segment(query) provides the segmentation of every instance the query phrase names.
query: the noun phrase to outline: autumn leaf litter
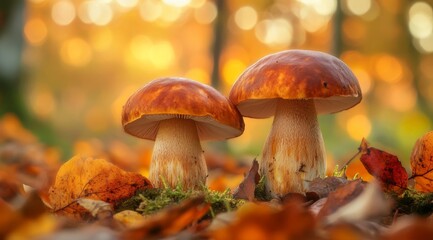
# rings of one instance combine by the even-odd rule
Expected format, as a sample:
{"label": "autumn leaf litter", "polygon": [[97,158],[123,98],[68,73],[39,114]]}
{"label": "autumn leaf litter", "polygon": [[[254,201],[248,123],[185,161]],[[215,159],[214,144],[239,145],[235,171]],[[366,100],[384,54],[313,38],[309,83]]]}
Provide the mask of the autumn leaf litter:
{"label": "autumn leaf litter", "polygon": [[[336,239],[344,235],[345,239],[416,239],[420,236],[432,236],[433,232],[431,221],[433,209],[430,176],[433,171],[425,161],[432,153],[425,150],[430,140],[420,139],[411,159],[412,177],[408,175],[397,157],[384,151],[370,146],[363,140],[354,161],[361,161],[369,173],[375,177],[374,181],[366,182],[359,178],[348,179],[344,173],[345,166],[336,169],[335,175],[311,181],[306,193],[290,193],[279,199],[269,199],[264,188],[266,180],[259,175],[259,163],[252,160],[251,168],[236,189],[221,192],[208,189],[191,190],[181,187],[155,189],[147,179],[140,174],[123,170],[102,158],[75,156],[60,167],[44,146],[40,146],[25,129],[20,129],[22,136],[8,135],[3,136],[1,148],[0,195],[0,239],[24,239],[44,236],[44,239],[55,239],[67,236],[77,239],[91,239],[102,233],[109,239],[156,239],[165,237],[188,239]],[[31,155],[23,155],[25,148],[36,149],[39,153],[37,160]],[[41,175],[46,177],[42,184],[34,184],[28,179],[41,179]],[[24,180],[32,185],[30,189],[25,190],[22,186]],[[59,169],[55,176],[52,169]]]}

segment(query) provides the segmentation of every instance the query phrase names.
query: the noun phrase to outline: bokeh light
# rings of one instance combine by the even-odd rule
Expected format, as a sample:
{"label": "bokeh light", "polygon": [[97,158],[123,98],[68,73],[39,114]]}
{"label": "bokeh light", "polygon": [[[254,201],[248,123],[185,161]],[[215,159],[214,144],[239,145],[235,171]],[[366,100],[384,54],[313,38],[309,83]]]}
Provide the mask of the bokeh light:
{"label": "bokeh light", "polygon": [[79,67],[83,66],[89,63],[92,57],[92,50],[90,46],[87,42],[82,39],[77,37],[78,38],[73,38],[66,41],[61,45],[60,54],[63,61],[70,66]]}
{"label": "bokeh light", "polygon": [[163,2],[164,3],[171,6],[178,7],[184,7],[188,5],[189,3],[190,5],[191,0],[162,0]]}
{"label": "bokeh light", "polygon": [[110,5],[101,1],[83,1],[79,7],[78,14],[79,18],[85,23],[93,24],[101,26],[106,25],[112,20],[113,16],[113,11]]}
{"label": "bokeh light", "polygon": [[353,14],[356,15],[361,16],[367,13],[370,9],[372,5],[372,0],[361,0],[363,1],[355,0],[347,0],[346,2],[348,10]]}
{"label": "bokeh light", "polygon": [[396,57],[389,55],[382,55],[377,58],[375,66],[376,73],[378,78],[383,81],[390,83],[394,83],[398,82],[402,79],[403,75],[403,67],[401,62]]}
{"label": "bokeh light", "polygon": [[25,36],[28,43],[32,45],[39,45],[43,44],[47,36],[48,32],[47,27],[43,20],[39,18],[32,18],[34,19],[29,19],[26,23],[24,27],[24,36]]}
{"label": "bokeh light", "polygon": [[424,2],[416,2],[410,7],[409,12],[409,21],[408,23],[411,34],[415,37],[420,39],[425,38],[432,34],[433,30],[433,11],[431,6]]}
{"label": "bokeh light", "polygon": [[71,1],[67,0],[63,0],[55,2],[52,8],[51,15],[53,20],[56,24],[64,26],[69,24],[75,19],[76,15],[75,7],[73,3]]}
{"label": "bokeh light", "polygon": [[126,8],[131,8],[135,7],[138,3],[140,1],[136,0],[116,0],[117,4],[119,4],[121,7]]}
{"label": "bokeh light", "polygon": [[[402,0],[390,1],[363,0],[274,0],[265,2],[192,0],[61,0],[56,1],[30,0],[26,2],[26,16],[22,33],[26,44],[20,57],[27,68],[23,93],[31,113],[39,119],[46,121],[70,141],[78,137],[97,135],[117,138],[135,143],[133,139],[123,133],[119,124],[122,106],[130,94],[147,82],[155,78],[165,76],[183,76],[214,86],[226,96],[234,82],[247,67],[265,55],[287,49],[311,49],[330,53],[342,59],[352,70],[359,82],[363,95],[362,103],[356,107],[320,120],[329,154],[337,164],[345,154],[357,148],[362,137],[368,137],[369,142],[382,144],[402,154],[408,154],[417,134],[431,127],[433,116],[433,15],[432,2],[421,0],[406,2]],[[272,122],[272,118],[246,120],[246,131],[242,136],[229,141],[228,148],[231,153],[242,155],[259,155]],[[6,47],[8,56],[0,60],[0,65],[11,66],[13,48]],[[414,127],[414,133],[410,133],[411,120]],[[14,42],[9,40],[0,43]]]}
{"label": "bokeh light", "polygon": [[257,38],[262,42],[272,47],[281,47],[281,48],[290,46],[293,39],[293,27],[291,23],[287,19],[281,18],[275,19],[268,19],[260,21],[257,25],[255,29],[255,33]]}
{"label": "bokeh light", "polygon": [[145,0],[140,4],[139,9],[140,15],[143,20],[151,22],[154,21],[160,17],[162,13],[163,9],[162,4],[157,0]]}
{"label": "bokeh light", "polygon": [[234,19],[236,24],[240,29],[244,30],[248,30],[252,29],[256,25],[258,18],[257,12],[256,11],[253,7],[249,6],[244,6],[240,8],[235,12],[235,14]]}
{"label": "bokeh light", "polygon": [[194,11],[194,16],[196,21],[201,24],[210,24],[217,16],[217,9],[214,3],[209,1],[206,1],[199,7]]}
{"label": "bokeh light", "polygon": [[371,123],[367,116],[362,114],[358,114],[351,117],[347,120],[346,127],[348,134],[351,138],[357,141],[363,140],[361,139],[363,138],[368,138],[369,135],[371,131]]}

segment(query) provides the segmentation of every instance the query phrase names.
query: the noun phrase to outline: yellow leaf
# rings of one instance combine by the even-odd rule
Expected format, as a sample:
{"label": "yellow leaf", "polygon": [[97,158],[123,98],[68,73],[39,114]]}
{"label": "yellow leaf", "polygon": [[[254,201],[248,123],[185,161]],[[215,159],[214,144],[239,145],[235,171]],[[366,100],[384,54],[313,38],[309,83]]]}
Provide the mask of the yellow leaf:
{"label": "yellow leaf", "polygon": [[57,174],[54,185],[50,188],[49,195],[50,201],[54,211],[59,214],[66,215],[75,218],[88,218],[90,213],[77,203],[77,199],[81,198],[85,198],[104,201],[114,206],[121,200],[133,196],[138,189],[142,189],[152,187],[150,182],[144,177],[137,173],[127,172],[119,168],[103,159],[96,159],[88,157],[76,156],[71,159],[62,165]]}
{"label": "yellow leaf", "polygon": [[129,210],[125,210],[115,214],[113,217],[115,220],[127,227],[131,227],[136,226],[142,222],[145,218],[144,216],[137,212]]}

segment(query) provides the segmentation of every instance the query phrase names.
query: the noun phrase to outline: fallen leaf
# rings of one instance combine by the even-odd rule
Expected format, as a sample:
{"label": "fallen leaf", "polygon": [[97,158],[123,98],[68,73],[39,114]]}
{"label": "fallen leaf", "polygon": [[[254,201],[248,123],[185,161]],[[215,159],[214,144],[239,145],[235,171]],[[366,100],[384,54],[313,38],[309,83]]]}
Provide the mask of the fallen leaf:
{"label": "fallen leaf", "polygon": [[4,200],[0,199],[0,210],[1,214],[0,221],[0,239],[6,239],[6,237],[11,230],[17,225],[21,219],[21,217],[18,212],[14,211],[14,210],[11,205],[4,201]]}
{"label": "fallen leaf", "polygon": [[378,180],[384,191],[389,192],[395,192],[401,194],[407,187],[408,179],[408,175],[405,169],[400,162],[396,156],[381,150],[377,149],[373,147],[363,147],[364,149],[360,159],[363,164],[369,173],[375,177]]}
{"label": "fallen leaf", "polygon": [[433,192],[433,131],[427,133],[419,139],[417,141],[414,146],[410,159],[412,174],[411,178],[413,178],[415,182],[414,188],[418,191],[423,192]]}
{"label": "fallen leaf", "polygon": [[71,159],[62,165],[57,174],[54,185],[50,188],[49,195],[54,212],[76,218],[85,218],[89,217],[87,211],[77,203],[77,199],[82,198],[86,198],[103,201],[115,206],[121,200],[132,196],[137,190],[151,187],[151,183],[144,177],[137,173],[123,171],[119,168],[103,159],[95,159],[88,157],[75,156]]}
{"label": "fallen leaf", "polygon": [[18,197],[20,198],[15,200],[13,205],[7,203],[0,199],[0,211],[1,215],[0,220],[0,239],[28,239],[33,238],[36,236],[48,233],[54,230],[57,225],[52,215],[48,213],[47,209],[38,196],[34,191]]}
{"label": "fallen leaf", "polygon": [[327,200],[323,206],[318,214],[318,218],[321,219],[335,212],[339,208],[347,204],[359,196],[364,189],[364,185],[361,180],[354,180],[338,188],[333,192],[329,193]]}
{"label": "fallen leaf", "polygon": [[56,231],[58,227],[58,219],[50,213],[46,213],[42,215],[35,218],[29,219],[24,219],[20,222],[18,224],[8,235],[6,239],[42,239],[42,237],[52,233]]}
{"label": "fallen leaf", "polygon": [[376,182],[371,182],[373,183],[368,183],[364,190],[360,194],[350,201],[345,204],[343,204],[331,214],[327,216],[324,222],[327,224],[332,224],[338,222],[350,222],[354,223],[359,222],[373,218],[387,215],[390,212],[391,206],[390,202],[386,199],[380,187]]}
{"label": "fallen leaf", "polygon": [[9,166],[5,166],[0,168],[0,199],[2,199],[9,202],[16,198],[19,195],[23,194],[23,192],[24,192],[22,183],[19,180],[15,168]]}
{"label": "fallen leaf", "polygon": [[166,208],[138,224],[134,224],[134,226],[124,231],[122,235],[123,239],[145,239],[150,238],[152,239],[166,237],[179,232],[190,225],[195,223],[209,211],[210,205],[206,203],[203,195],[186,200],[179,204]]}
{"label": "fallen leaf", "polygon": [[402,240],[425,239],[430,239],[433,235],[433,227],[432,223],[421,218],[412,216],[403,217],[398,220],[395,224],[393,224],[389,230],[383,233],[381,239],[386,240]]}
{"label": "fallen leaf", "polygon": [[359,239],[377,239],[383,228],[378,224],[374,222],[368,221],[359,221],[357,222],[340,222],[326,227],[326,231],[327,233],[328,239],[336,240]]}
{"label": "fallen leaf", "polygon": [[236,199],[245,199],[251,201],[255,198],[254,197],[255,188],[258,183],[260,179],[258,172],[259,167],[258,164],[257,160],[253,160],[253,162],[251,168],[245,178],[240,184],[239,187],[234,190],[233,197]]}
{"label": "fallen leaf", "polygon": [[341,177],[327,177],[325,178],[317,178],[312,181],[311,182],[308,189],[306,193],[307,199],[313,199],[317,200],[321,198],[327,197],[329,193],[334,191],[335,190],[339,187],[347,183],[349,181],[345,178]]}
{"label": "fallen leaf", "polygon": [[98,219],[110,217],[113,215],[113,211],[114,211],[112,207],[109,203],[103,201],[90,199],[84,198],[79,198],[81,199],[77,199],[77,203],[91,213],[92,216]]}
{"label": "fallen leaf", "polygon": [[[0,157],[2,165],[0,169],[0,184],[2,188],[0,191],[0,197],[7,199],[12,199],[15,195],[28,189],[36,189],[42,198],[47,195],[49,187],[55,179],[55,173],[59,167],[58,156],[54,148],[48,148],[36,143],[30,143],[8,142],[0,146]],[[27,189],[23,189],[23,184],[24,184]]]}
{"label": "fallen leaf", "polygon": [[51,234],[45,235],[39,239],[48,240],[59,240],[57,239],[66,240],[77,240],[75,239],[84,240],[117,240],[122,239],[119,237],[119,233],[113,230],[108,227],[95,225],[89,225],[85,226],[81,226],[80,228],[68,228],[62,229]]}
{"label": "fallen leaf", "polygon": [[137,226],[137,225],[142,223],[145,219],[145,217],[141,214],[135,211],[129,210],[125,210],[114,214],[113,219],[122,224],[123,226],[128,227],[132,227]]}
{"label": "fallen leaf", "polygon": [[228,225],[220,224],[220,228],[213,227],[213,230],[209,234],[211,239],[221,240],[222,239],[237,239],[316,239],[315,231],[316,223],[312,214],[300,203],[296,201],[291,201],[278,208],[262,203],[259,204],[251,202],[247,203],[237,210],[235,219]]}

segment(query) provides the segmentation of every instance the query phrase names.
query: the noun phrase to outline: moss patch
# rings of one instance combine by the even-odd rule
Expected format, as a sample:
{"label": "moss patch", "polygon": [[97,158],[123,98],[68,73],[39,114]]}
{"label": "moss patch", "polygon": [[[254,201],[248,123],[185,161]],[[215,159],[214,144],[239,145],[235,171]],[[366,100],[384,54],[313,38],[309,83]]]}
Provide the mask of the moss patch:
{"label": "moss patch", "polygon": [[236,209],[246,202],[243,200],[234,199],[229,189],[223,192],[214,191],[204,187],[200,190],[187,190],[180,186],[174,188],[167,187],[163,188],[157,188],[140,190],[132,197],[120,203],[116,210],[116,211],[131,210],[139,212],[145,215],[152,214],[168,206],[179,203],[182,201],[195,196],[204,195],[207,203],[211,204],[211,208],[208,217],[212,217],[219,213],[231,211]]}
{"label": "moss patch", "polygon": [[408,214],[414,214],[422,216],[430,216],[433,212],[433,193],[420,193],[410,189],[405,191],[401,196],[394,195],[390,195],[396,203],[395,209],[401,213]]}

